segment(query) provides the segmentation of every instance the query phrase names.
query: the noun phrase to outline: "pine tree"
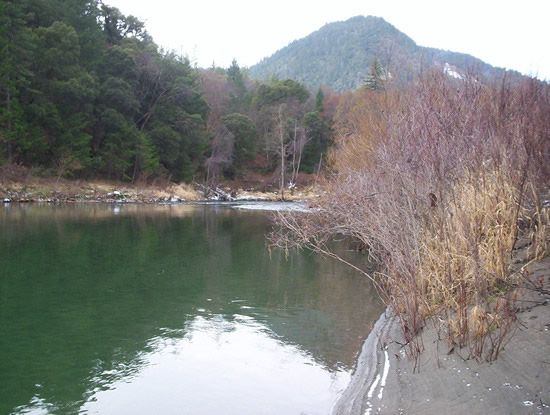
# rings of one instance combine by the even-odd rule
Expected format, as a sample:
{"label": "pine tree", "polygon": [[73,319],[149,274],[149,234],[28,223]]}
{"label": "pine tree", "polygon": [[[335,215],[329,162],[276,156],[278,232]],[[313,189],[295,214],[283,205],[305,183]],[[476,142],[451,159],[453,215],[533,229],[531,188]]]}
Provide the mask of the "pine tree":
{"label": "pine tree", "polygon": [[383,69],[378,58],[375,58],[369,69],[369,74],[366,78],[364,82],[363,88],[373,90],[379,92],[385,90],[385,86],[384,79]]}
{"label": "pine tree", "polygon": [[317,111],[319,113],[323,113],[325,109],[324,106],[324,93],[322,89],[320,87],[316,95],[315,106],[315,111]]}

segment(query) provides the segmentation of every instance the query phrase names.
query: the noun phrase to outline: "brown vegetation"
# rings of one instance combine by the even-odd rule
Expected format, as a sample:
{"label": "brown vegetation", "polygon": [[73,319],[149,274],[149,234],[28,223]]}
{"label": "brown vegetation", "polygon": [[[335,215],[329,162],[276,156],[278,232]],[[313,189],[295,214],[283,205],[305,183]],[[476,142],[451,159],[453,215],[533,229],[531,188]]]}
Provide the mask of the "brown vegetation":
{"label": "brown vegetation", "polygon": [[423,348],[420,332],[427,318],[437,316],[450,344],[468,348],[471,357],[493,361],[513,331],[516,309],[517,289],[524,284],[523,274],[510,260],[518,237],[530,237],[532,259],[548,253],[548,205],[544,205],[550,173],[550,87],[531,78],[513,85],[504,78],[499,84],[487,85],[472,76],[452,81],[441,71],[433,71],[422,75],[411,89],[380,94],[370,91],[357,91],[341,98],[336,124],[338,132],[337,145],[332,154],[334,173],[327,196],[317,203],[318,214],[280,213],[278,230],[272,236],[273,244],[285,248],[308,247],[327,255],[335,256],[328,247],[328,242],[336,233],[357,239],[370,255],[381,264],[380,273],[372,277],[387,304],[399,315],[408,349],[412,356],[418,356]]}
{"label": "brown vegetation", "polygon": [[72,180],[41,174],[40,169],[33,169],[15,165],[5,164],[0,167],[0,198],[15,202],[108,202],[157,203],[171,200],[192,201],[197,201],[202,199],[201,195],[194,189],[192,185],[171,183],[167,180],[158,180],[154,183],[137,182],[133,183],[102,180]]}

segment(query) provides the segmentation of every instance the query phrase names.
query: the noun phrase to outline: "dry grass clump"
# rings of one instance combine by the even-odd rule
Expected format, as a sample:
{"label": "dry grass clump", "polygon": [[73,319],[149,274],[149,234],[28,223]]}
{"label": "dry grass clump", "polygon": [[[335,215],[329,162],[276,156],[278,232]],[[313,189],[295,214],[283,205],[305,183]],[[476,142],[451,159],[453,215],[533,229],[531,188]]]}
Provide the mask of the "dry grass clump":
{"label": "dry grass clump", "polygon": [[441,308],[459,309],[464,301],[458,293],[463,289],[475,296],[468,303],[487,297],[490,290],[497,285],[508,285],[510,254],[515,242],[518,214],[522,214],[524,209],[518,209],[518,193],[502,171],[493,171],[485,174],[481,178],[474,174],[465,178],[455,185],[453,198],[429,218],[429,222],[422,226],[419,249],[420,261],[417,284],[423,285],[427,302],[427,312],[439,312]]}
{"label": "dry grass clump", "polygon": [[[324,254],[342,259],[330,251],[328,242],[336,234],[352,237],[381,267],[378,276],[367,275],[376,282],[385,301],[399,315],[408,349],[412,356],[417,356],[423,349],[420,333],[427,318],[438,315],[450,345],[468,348],[472,357],[493,361],[513,331],[516,309],[517,289],[522,283],[519,273],[512,266],[512,253],[518,237],[525,235],[531,238],[530,254],[534,259],[548,252],[548,207],[543,207],[542,195],[546,192],[550,176],[550,87],[532,79],[512,86],[504,80],[496,85],[487,85],[470,76],[455,82],[437,71],[423,75],[411,90],[390,92],[383,99],[372,91],[361,91],[343,101],[345,106],[337,127],[340,134],[331,158],[335,169],[328,194],[317,203],[317,214],[280,213],[279,227],[272,236],[273,243],[286,249],[306,246]],[[361,123],[361,112],[369,122]]]}
{"label": "dry grass clump", "polygon": [[166,193],[180,197],[182,200],[191,201],[198,201],[202,199],[201,197],[194,188],[191,184],[181,183],[179,184],[173,184],[169,185],[165,192]]}
{"label": "dry grass clump", "polygon": [[462,347],[469,346],[471,355],[491,360],[496,358],[503,343],[511,332],[512,324],[515,320],[517,289],[521,284],[520,274],[512,268],[511,255],[518,236],[520,219],[531,221],[530,233],[532,238],[531,248],[539,258],[547,249],[548,209],[541,208],[539,201],[531,210],[521,201],[526,198],[514,184],[517,173],[500,168],[496,170],[485,169],[478,173],[470,173],[454,186],[452,198],[439,209],[435,210],[429,221],[423,226],[419,236],[420,243],[418,255],[419,270],[416,274],[416,283],[421,289],[422,306],[421,313],[423,318],[444,312],[447,318],[446,327],[449,341]]}
{"label": "dry grass clump", "polygon": [[[536,203],[533,215],[529,218],[530,226],[529,238],[530,244],[526,256],[526,260],[539,260],[546,256],[550,251],[550,191],[548,191],[544,204]],[[537,197],[537,192],[535,186],[530,186],[535,200]]]}

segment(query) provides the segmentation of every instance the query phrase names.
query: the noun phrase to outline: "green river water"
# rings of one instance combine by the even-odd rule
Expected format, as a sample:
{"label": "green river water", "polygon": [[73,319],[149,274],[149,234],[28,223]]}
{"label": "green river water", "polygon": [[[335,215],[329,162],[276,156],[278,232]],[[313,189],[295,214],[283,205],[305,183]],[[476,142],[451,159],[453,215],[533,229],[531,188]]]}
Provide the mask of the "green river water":
{"label": "green river water", "polygon": [[307,252],[293,253],[287,258],[280,252],[266,250],[265,234],[271,229],[268,212],[223,205],[26,205],[0,205],[0,414],[327,414],[349,379],[362,344],[383,306],[368,280],[334,261]]}

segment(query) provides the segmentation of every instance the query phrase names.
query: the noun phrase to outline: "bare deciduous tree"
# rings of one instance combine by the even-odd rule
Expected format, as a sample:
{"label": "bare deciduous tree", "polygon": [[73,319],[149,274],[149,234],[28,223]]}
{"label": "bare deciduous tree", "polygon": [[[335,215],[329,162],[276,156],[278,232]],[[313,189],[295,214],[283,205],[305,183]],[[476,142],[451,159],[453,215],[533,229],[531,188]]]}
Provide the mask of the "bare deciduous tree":
{"label": "bare deciduous tree", "polygon": [[223,124],[218,127],[212,143],[212,155],[206,160],[205,164],[207,171],[207,177],[206,182],[209,187],[214,188],[218,183],[224,168],[226,168],[231,165],[232,161],[233,148],[234,144],[233,135]]}

